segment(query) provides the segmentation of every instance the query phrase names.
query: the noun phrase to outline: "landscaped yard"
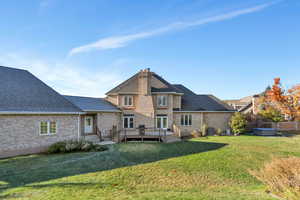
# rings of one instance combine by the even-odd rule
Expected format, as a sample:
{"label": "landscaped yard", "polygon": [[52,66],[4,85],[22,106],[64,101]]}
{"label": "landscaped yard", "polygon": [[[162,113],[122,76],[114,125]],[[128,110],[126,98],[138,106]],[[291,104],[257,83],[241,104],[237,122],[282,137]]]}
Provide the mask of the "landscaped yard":
{"label": "landscaped yard", "polygon": [[290,156],[300,156],[300,137],[278,138],[271,138],[250,136],[228,137],[223,137],[213,137],[190,140],[185,142],[170,144],[148,143],[130,143],[111,146],[110,151],[91,153],[80,153],[53,155],[36,155],[0,160],[0,198],[9,199],[114,199],[197,199],[257,200],[274,199],[265,192],[266,187],[248,173],[248,169],[257,169],[273,157]]}

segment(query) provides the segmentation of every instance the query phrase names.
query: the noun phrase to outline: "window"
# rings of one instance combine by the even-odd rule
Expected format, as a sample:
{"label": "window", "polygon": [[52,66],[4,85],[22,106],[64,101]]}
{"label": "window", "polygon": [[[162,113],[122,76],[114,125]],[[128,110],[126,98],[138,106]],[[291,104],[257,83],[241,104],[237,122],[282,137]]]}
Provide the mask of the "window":
{"label": "window", "polygon": [[123,105],[126,106],[133,106],[133,96],[124,96],[123,101]]}
{"label": "window", "polygon": [[181,115],[181,125],[184,126],[191,126],[192,124],[192,115],[190,114],[185,114]]}
{"label": "window", "polygon": [[156,128],[163,129],[167,129],[168,127],[168,119],[167,115],[157,115],[156,118]]}
{"label": "window", "polygon": [[123,128],[134,128],[134,115],[124,115],[123,118]]}
{"label": "window", "polygon": [[57,126],[56,122],[52,121],[51,122],[43,121],[41,122],[40,123],[40,134],[43,135],[51,135],[56,134],[57,130]]}
{"label": "window", "polygon": [[167,106],[167,96],[163,95],[159,95],[161,96],[157,96],[157,105],[161,107],[166,106]]}

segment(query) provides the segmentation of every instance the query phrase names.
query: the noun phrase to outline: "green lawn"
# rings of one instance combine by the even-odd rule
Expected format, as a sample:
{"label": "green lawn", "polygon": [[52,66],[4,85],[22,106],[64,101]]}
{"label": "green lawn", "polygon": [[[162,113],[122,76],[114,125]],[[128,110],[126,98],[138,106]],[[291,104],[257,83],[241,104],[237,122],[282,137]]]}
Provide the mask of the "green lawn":
{"label": "green lawn", "polygon": [[228,137],[223,136],[195,139],[184,142],[170,144],[148,143],[134,143],[120,144],[111,146],[109,151],[104,152],[80,153],[53,155],[40,155],[26,156],[0,160],[0,199],[58,199],[140,199],[192,199],[213,200],[217,199],[228,200],[258,200],[273,199],[263,191],[267,188],[248,173],[248,169],[257,169],[273,157],[282,156],[300,156],[300,136],[285,138],[270,138],[250,136]]}

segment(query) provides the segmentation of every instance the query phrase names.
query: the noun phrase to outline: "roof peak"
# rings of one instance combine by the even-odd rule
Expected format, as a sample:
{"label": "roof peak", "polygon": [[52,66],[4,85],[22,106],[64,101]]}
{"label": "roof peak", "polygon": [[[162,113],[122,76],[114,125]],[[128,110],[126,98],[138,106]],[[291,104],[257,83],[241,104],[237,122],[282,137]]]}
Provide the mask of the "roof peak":
{"label": "roof peak", "polygon": [[0,68],[4,68],[9,70],[13,70],[24,71],[28,71],[28,70],[17,68],[4,66],[0,66]]}

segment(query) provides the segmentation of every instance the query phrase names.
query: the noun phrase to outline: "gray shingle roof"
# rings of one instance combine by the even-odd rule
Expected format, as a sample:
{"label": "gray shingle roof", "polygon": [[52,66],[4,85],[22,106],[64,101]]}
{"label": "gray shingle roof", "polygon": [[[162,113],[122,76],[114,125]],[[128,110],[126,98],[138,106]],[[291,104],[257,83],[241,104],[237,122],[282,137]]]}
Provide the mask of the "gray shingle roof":
{"label": "gray shingle roof", "polygon": [[75,105],[84,111],[99,111],[116,112],[120,112],[120,110],[115,106],[103,98],[82,97],[80,96],[65,96],[67,95],[63,96]]}
{"label": "gray shingle roof", "polygon": [[171,92],[180,93],[180,89],[179,91],[175,86],[171,84],[163,78],[155,73],[153,72],[152,71],[152,76],[153,76],[167,86],[166,88],[157,88],[153,87],[151,88],[151,92]]}
{"label": "gray shingle roof", "polygon": [[61,95],[41,81],[28,71],[19,69],[4,67],[0,66],[0,112],[5,113],[27,113],[25,112],[34,113],[74,113],[83,112],[79,108],[74,105],[67,100]]}
{"label": "gray shingle roof", "polygon": [[184,94],[182,97],[182,105],[181,109],[176,111],[232,111],[219,101],[218,102],[217,98],[211,95],[198,95],[193,92],[187,88],[185,86],[176,84],[177,85],[172,85],[174,86]]}

